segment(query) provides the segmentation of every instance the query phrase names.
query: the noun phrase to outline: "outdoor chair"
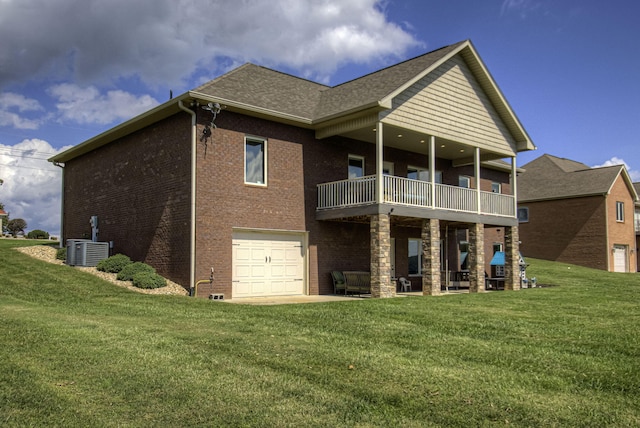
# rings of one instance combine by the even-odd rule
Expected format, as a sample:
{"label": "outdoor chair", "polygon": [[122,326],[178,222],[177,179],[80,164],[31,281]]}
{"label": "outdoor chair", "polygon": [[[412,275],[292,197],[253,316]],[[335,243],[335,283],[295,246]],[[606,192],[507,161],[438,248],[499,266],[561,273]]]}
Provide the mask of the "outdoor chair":
{"label": "outdoor chair", "polygon": [[400,277],[398,281],[399,282],[400,290],[401,291],[403,292],[412,291],[412,283],[404,277]]}
{"label": "outdoor chair", "polygon": [[343,291],[346,295],[346,282],[343,273],[339,271],[332,271],[331,274],[333,282],[334,288],[334,294],[337,294],[338,290],[339,290]]}

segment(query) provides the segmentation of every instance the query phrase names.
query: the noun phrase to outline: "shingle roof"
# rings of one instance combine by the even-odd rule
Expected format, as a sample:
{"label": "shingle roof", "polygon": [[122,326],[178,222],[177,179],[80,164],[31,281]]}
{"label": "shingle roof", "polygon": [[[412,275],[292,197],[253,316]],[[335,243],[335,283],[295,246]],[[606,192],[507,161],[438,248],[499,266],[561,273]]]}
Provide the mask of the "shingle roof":
{"label": "shingle roof", "polygon": [[194,92],[277,112],[312,120],[337,114],[380,101],[407,82],[424,71],[464,43],[459,43],[442,48],[333,87],[327,86],[263,67],[248,63],[193,90]]}
{"label": "shingle roof", "polygon": [[323,92],[316,114],[318,118],[334,115],[343,111],[348,111],[359,106],[366,105],[382,100],[403,85],[426,70],[448,54],[466,42],[459,42],[377,71],[331,88],[331,90]]}
{"label": "shingle roof", "polygon": [[608,193],[614,182],[624,169],[623,165],[598,168],[591,168],[585,164],[567,159],[545,154],[521,167],[526,171],[518,176],[518,200],[522,202],[527,201],[568,198],[592,195],[604,195]]}
{"label": "shingle roof", "polygon": [[300,117],[311,120],[317,107],[322,91],[329,88],[325,85],[299,78],[260,66],[247,63],[193,90],[195,92],[252,106]]}

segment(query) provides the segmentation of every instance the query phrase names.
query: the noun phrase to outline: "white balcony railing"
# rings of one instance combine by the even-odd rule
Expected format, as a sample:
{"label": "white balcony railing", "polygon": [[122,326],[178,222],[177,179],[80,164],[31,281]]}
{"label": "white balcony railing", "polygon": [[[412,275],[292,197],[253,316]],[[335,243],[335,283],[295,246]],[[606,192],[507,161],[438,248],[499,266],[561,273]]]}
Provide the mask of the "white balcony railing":
{"label": "white balcony railing", "polygon": [[[384,203],[472,213],[488,214],[502,216],[515,217],[515,207],[513,195],[509,195],[480,191],[479,198],[477,190],[442,184],[434,184],[435,192],[432,197],[432,185],[428,182],[393,176],[384,176]],[[318,210],[322,210],[351,207],[372,204],[376,202],[376,176],[368,176],[358,178],[318,184]]]}

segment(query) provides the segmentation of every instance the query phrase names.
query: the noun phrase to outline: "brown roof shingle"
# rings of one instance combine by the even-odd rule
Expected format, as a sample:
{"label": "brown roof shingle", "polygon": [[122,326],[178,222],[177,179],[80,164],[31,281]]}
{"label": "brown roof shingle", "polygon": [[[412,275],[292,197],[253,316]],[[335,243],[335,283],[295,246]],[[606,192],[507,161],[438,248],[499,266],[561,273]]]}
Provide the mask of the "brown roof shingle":
{"label": "brown roof shingle", "polygon": [[518,198],[520,202],[540,200],[570,198],[590,195],[607,194],[616,179],[624,169],[623,165],[598,168],[591,168],[585,164],[567,159],[545,154],[523,166],[524,172],[518,176]]}

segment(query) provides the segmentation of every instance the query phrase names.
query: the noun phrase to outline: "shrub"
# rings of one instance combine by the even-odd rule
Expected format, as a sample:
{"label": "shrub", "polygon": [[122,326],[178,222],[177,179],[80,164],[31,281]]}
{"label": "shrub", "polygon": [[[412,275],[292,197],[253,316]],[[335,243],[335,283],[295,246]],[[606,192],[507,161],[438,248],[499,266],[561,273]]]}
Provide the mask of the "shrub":
{"label": "shrub", "polygon": [[67,249],[68,248],[65,247],[57,249],[56,254],[56,259],[65,261],[66,259],[67,253]]}
{"label": "shrub", "polygon": [[133,285],[138,288],[149,289],[161,288],[166,286],[166,279],[156,273],[148,272],[137,272],[133,277]]}
{"label": "shrub", "polygon": [[132,263],[131,259],[127,256],[122,254],[117,254],[105,259],[101,260],[96,266],[97,270],[110,273],[117,273],[121,271],[124,267]]}
{"label": "shrub", "polygon": [[149,265],[141,262],[136,262],[128,265],[123,268],[117,275],[117,279],[123,281],[131,281],[136,274],[141,272],[156,273],[155,269]]}
{"label": "shrub", "polygon": [[29,232],[28,231],[27,238],[30,239],[49,239],[49,233],[45,231],[37,229]]}

